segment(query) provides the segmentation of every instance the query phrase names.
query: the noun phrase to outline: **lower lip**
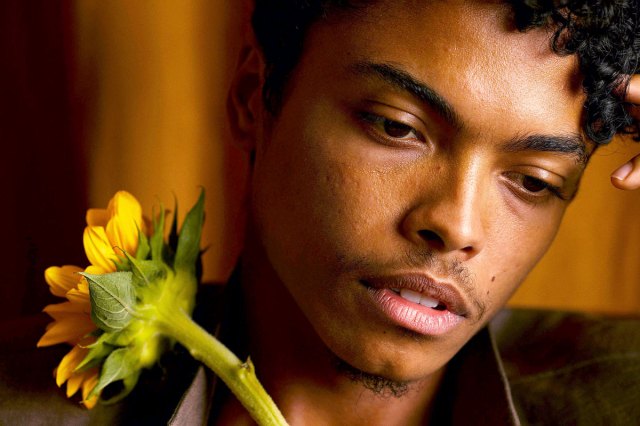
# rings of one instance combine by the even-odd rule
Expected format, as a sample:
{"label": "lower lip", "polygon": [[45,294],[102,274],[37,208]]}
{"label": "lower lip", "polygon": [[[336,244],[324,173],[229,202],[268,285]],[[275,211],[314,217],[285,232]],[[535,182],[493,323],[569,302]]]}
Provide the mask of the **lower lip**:
{"label": "lower lip", "polygon": [[449,332],[462,322],[464,318],[447,310],[437,310],[430,308],[408,301],[390,289],[381,289],[369,288],[372,297],[374,302],[381,311],[391,320],[398,325],[423,335],[436,336],[444,335]]}

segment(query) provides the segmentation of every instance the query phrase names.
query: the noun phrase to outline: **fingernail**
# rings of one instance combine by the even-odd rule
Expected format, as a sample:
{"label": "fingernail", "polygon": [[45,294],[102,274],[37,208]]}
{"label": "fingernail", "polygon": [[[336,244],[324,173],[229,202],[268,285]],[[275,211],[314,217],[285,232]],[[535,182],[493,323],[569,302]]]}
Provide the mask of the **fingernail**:
{"label": "fingernail", "polygon": [[611,177],[616,179],[619,180],[624,180],[629,175],[633,168],[633,164],[631,162],[627,162],[613,173]]}

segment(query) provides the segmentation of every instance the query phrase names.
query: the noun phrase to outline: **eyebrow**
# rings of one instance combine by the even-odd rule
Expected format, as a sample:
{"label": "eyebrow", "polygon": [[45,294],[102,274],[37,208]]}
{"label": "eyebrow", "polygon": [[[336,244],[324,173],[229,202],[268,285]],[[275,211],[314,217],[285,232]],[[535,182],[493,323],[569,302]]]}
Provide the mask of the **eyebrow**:
{"label": "eyebrow", "polygon": [[459,130],[463,128],[463,122],[452,106],[439,94],[433,89],[426,84],[420,81],[407,72],[396,66],[388,63],[378,63],[366,61],[361,61],[356,63],[351,67],[353,72],[357,74],[372,77],[378,77],[395,88],[409,93],[422,102],[427,104],[433,108],[451,125]]}
{"label": "eyebrow", "polygon": [[586,149],[584,141],[581,136],[576,134],[559,136],[541,135],[537,134],[514,138],[502,148],[506,152],[536,151],[541,152],[553,152],[561,154],[565,154],[574,157],[576,161],[579,165],[586,165],[590,156]]}
{"label": "eyebrow", "polygon": [[[420,101],[430,106],[448,123],[459,131],[464,128],[464,122],[454,108],[443,96],[423,82],[419,80],[406,71],[394,64],[365,61],[358,61],[349,67],[352,72],[358,75],[378,78],[397,89],[407,92]],[[534,134],[515,138],[508,142],[503,149],[507,152],[532,151],[545,152],[553,152],[575,157],[577,164],[584,165],[588,162],[589,156],[583,139],[579,134],[559,135]]]}

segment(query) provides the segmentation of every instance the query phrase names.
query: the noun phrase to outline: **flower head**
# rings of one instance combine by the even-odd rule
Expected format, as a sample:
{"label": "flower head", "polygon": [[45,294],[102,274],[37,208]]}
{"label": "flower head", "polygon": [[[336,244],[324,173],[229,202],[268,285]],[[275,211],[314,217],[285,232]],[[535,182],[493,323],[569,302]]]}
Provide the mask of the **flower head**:
{"label": "flower head", "polygon": [[118,265],[124,258],[124,252],[135,253],[138,247],[139,234],[147,229],[139,202],[126,191],[119,191],[110,201],[107,209],[90,209],[87,213],[87,226],[84,232],[84,247],[91,266],[83,268],[71,265],[49,267],[45,272],[45,279],[52,293],[56,296],[66,298],[65,302],[49,305],[43,310],[55,320],[48,325],[46,331],[37,344],[38,348],[66,342],[73,347],[60,363],[55,372],[56,383],[60,386],[67,382],[67,396],[70,397],[82,388],[83,403],[90,409],[97,403],[98,395],[89,395],[98,382],[98,371],[96,367],[78,368],[89,352],[89,346],[95,343],[97,327],[91,319],[91,305],[88,282],[80,273],[95,274],[104,274],[117,271]]}

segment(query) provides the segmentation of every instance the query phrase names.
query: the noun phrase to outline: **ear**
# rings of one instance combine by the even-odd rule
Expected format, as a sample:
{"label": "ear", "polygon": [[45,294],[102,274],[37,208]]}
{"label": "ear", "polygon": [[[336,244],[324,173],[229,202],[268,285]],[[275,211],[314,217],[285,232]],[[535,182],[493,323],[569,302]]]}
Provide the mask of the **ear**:
{"label": "ear", "polygon": [[264,82],[264,61],[261,53],[255,44],[251,42],[244,46],[241,51],[238,64],[229,92],[227,100],[227,113],[234,141],[240,148],[249,152],[254,151],[257,140],[261,133],[260,129],[265,112],[262,100],[262,89]]}

